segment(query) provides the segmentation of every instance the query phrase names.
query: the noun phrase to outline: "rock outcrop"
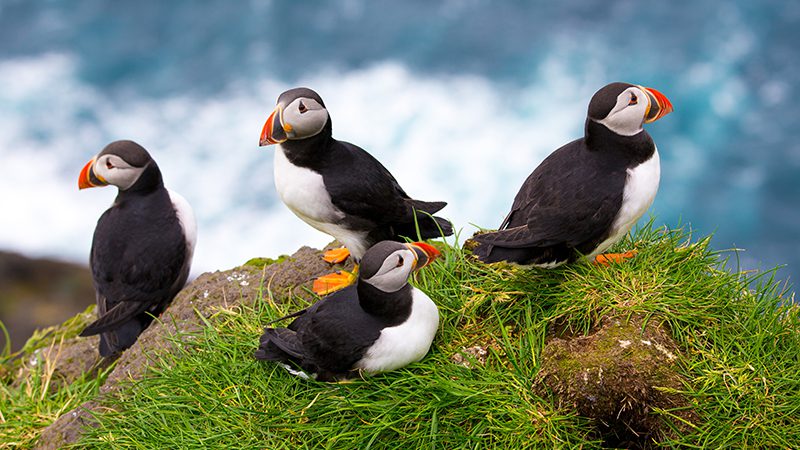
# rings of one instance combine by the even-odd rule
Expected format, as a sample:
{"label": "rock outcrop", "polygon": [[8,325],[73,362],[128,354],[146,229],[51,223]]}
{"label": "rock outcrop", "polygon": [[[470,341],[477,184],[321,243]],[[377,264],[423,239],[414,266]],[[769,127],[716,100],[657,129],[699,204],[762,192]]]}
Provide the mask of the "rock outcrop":
{"label": "rock outcrop", "polygon": [[[119,383],[128,380],[141,378],[148,365],[148,359],[157,352],[169,350],[175,343],[170,337],[180,333],[185,336],[201,328],[203,321],[221,309],[242,305],[252,305],[260,295],[268,295],[267,290],[276,298],[311,297],[310,290],[312,279],[331,271],[330,265],[323,261],[319,250],[303,247],[291,256],[280,258],[276,261],[267,259],[254,259],[242,266],[226,271],[203,274],[181,291],[165,313],[146,330],[142,334],[136,343],[119,357],[113,370],[107,377],[97,397],[64,414],[43,431],[36,448],[41,449],[58,449],[77,441],[85,427],[92,426],[92,413],[102,411],[104,397],[113,394]],[[58,383],[68,383],[89,371],[101,369],[109,362],[101,361],[97,355],[97,338],[81,338],[77,337],[64,342],[47,350],[51,359],[58,355],[56,362]]]}

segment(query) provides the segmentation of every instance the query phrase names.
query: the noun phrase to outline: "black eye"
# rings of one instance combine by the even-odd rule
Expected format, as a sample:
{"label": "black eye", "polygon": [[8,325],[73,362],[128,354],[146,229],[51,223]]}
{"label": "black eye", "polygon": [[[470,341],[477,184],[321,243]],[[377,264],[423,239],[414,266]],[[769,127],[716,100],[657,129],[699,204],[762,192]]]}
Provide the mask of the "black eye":
{"label": "black eye", "polygon": [[112,169],[114,167],[112,163],[111,164],[110,160],[106,160],[106,165],[107,169]]}
{"label": "black eye", "polygon": [[307,108],[303,103],[304,102],[300,101],[298,109],[301,114],[305,113],[308,109]]}
{"label": "black eye", "polygon": [[633,93],[631,93],[631,97],[629,103],[629,105],[635,105],[638,103],[638,99],[636,95]]}
{"label": "black eye", "polygon": [[398,260],[396,266],[396,267],[400,267],[404,264],[404,260],[402,256],[398,255]]}

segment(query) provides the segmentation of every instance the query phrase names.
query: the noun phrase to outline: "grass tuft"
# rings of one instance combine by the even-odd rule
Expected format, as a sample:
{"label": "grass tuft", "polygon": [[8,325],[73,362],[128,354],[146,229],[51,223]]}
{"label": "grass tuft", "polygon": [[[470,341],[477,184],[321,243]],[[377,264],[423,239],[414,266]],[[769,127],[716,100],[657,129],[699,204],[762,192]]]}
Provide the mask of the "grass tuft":
{"label": "grass tuft", "polygon": [[[669,388],[686,397],[691,416],[663,408],[652,411],[676,432],[656,437],[654,444],[675,447],[800,447],[800,310],[773,272],[743,274],[729,268],[731,254],[710,251],[708,237],[694,241],[688,232],[647,226],[615,247],[620,250],[638,249],[636,258],[609,267],[575,264],[551,270],[530,270],[506,264],[484,265],[474,260],[458,245],[437,244],[443,256],[416,276],[415,284],[430,295],[440,308],[441,324],[430,353],[420,362],[394,372],[334,385],[295,378],[277,365],[257,361],[252,357],[264,324],[306,304],[302,299],[277,303],[262,279],[262,294],[253,306],[223,307],[196,333],[170,336],[178,350],[154,355],[147,376],[123,386],[76,448],[399,448],[599,448],[604,441],[594,422],[558,405],[558,400],[534,389],[546,340],[556,334],[585,334],[598,327],[603,317],[634,317],[664,325],[678,345],[681,388]],[[32,403],[17,407],[7,387],[0,405],[7,421],[9,407],[16,407],[18,414],[29,414]]]}
{"label": "grass tuft", "polygon": [[63,350],[67,342],[76,336],[91,321],[93,307],[89,307],[86,311],[70,319],[62,325],[35,332],[20,351],[15,353],[6,352],[0,362],[4,372],[0,386],[0,448],[30,448],[37,440],[42,430],[63,414],[96,396],[112,367],[85,374],[66,384],[57,376],[56,369],[64,360]]}

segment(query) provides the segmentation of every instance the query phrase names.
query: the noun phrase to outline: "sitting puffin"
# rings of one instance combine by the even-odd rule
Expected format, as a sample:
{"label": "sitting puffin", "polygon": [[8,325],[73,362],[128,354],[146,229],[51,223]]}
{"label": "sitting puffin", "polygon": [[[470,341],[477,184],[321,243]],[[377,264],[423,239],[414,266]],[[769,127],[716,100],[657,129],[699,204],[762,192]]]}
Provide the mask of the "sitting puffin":
{"label": "sitting puffin", "polygon": [[633,256],[633,253],[600,255],[624,236],[651,205],[658,189],[660,174],[659,154],[651,137],[641,126],[657,120],[673,110],[670,101],[655,89],[615,81],[594,94],[589,104],[584,137],[566,144],[549,155],[524,182],[498,231],[473,236],[478,245],[472,252],[481,260],[488,263],[502,261],[549,268],[575,260],[582,255],[604,264]]}
{"label": "sitting puffin", "polygon": [[407,283],[412,272],[430,263],[439,253],[433,246],[420,242],[406,244],[393,241],[383,241],[374,245],[364,254],[356,283],[337,291],[305,309],[277,320],[295,317],[287,328],[266,328],[255,355],[257,359],[279,362],[294,375],[325,381],[341,380],[357,375],[359,371],[374,373],[394,370],[420,360],[427,354],[438,327],[439,318],[438,309],[426,294]]}
{"label": "sitting puffin", "polygon": [[[452,227],[449,221],[431,215],[446,206],[446,202],[426,202],[410,198],[387,169],[376,159],[359,147],[333,138],[331,118],[320,96],[309,88],[295,88],[281,94],[261,133],[260,146],[277,144],[274,159],[274,181],[282,201],[300,218],[313,227],[332,236],[345,247],[326,252],[324,259],[332,263],[343,262],[351,253],[357,263],[369,247],[383,240],[403,241],[402,237],[426,239],[452,235]],[[342,272],[319,277],[314,284],[314,290],[320,294],[326,294],[352,283],[356,279],[353,274]]]}
{"label": "sitting puffin", "polygon": [[100,334],[99,354],[104,357],[115,355],[130,347],[155,316],[161,314],[183,287],[189,274],[196,238],[196,224],[192,209],[183,197],[165,188],[159,168],[146,150],[135,142],[124,140],[111,143],[83,167],[78,180],[79,189],[111,185],[118,187],[118,193],[112,205],[98,220],[91,248],[90,263],[96,294],[98,319],[83,330],[81,336]]}

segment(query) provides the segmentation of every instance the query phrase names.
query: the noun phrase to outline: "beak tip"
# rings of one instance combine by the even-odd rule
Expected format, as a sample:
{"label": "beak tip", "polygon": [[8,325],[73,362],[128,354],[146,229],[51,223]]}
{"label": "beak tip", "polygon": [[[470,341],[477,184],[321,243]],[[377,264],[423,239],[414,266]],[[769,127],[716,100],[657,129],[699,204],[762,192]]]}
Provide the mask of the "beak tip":
{"label": "beak tip", "polygon": [[260,136],[259,147],[261,147],[275,144],[279,144],[285,141],[287,137],[279,116],[281,110],[279,105],[275,109],[270,115],[264,125]]}
{"label": "beak tip", "polygon": [[665,116],[673,111],[673,106],[669,99],[665,95],[659,91],[653,88],[643,88],[648,92],[648,96],[654,101],[658,109],[654,116],[650,118],[646,121],[648,123],[653,122]]}
{"label": "beak tip", "polygon": [[416,248],[420,250],[424,255],[425,259],[424,263],[419,265],[417,269],[424,267],[428,265],[438,257],[441,253],[433,246],[427,243],[423,242],[414,242],[409,245]]}
{"label": "beak tip", "polygon": [[89,176],[91,171],[91,167],[94,162],[94,158],[84,165],[79,175],[78,182],[78,187],[80,191],[87,188],[94,187],[89,180]]}

